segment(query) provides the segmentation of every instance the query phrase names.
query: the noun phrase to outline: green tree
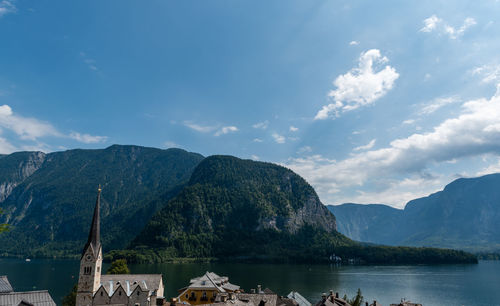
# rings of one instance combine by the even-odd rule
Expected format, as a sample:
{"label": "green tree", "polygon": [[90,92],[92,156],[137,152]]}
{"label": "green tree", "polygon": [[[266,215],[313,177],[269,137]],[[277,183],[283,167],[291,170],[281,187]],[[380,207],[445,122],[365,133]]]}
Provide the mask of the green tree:
{"label": "green tree", "polygon": [[363,302],[363,297],[360,288],[358,288],[357,294],[353,299],[349,300],[348,299],[348,303],[352,305],[353,306],[361,306]]}
{"label": "green tree", "polygon": [[78,285],[76,284],[75,284],[72,289],[62,300],[62,306],[75,306],[76,304],[77,289]]}
{"label": "green tree", "polygon": [[127,263],[125,259],[118,259],[112,262],[110,267],[107,271],[107,274],[129,274],[130,272],[129,267],[128,269]]}
{"label": "green tree", "polygon": [[[7,231],[9,229],[9,225],[7,224],[0,224],[0,233]],[[2,209],[0,207],[0,215],[4,214],[3,213]]]}

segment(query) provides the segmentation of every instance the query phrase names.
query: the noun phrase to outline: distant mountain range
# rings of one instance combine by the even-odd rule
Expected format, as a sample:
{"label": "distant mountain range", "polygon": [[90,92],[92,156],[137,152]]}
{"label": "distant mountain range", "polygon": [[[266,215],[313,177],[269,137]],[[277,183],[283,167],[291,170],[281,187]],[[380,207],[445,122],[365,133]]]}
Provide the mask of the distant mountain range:
{"label": "distant mountain range", "polygon": [[442,191],[408,202],[403,210],[393,208],[386,205],[377,204],[365,205],[351,203],[335,206],[331,205],[327,207],[336,215],[338,230],[352,239],[380,244],[393,245],[426,246],[452,248],[476,252],[500,252],[500,174],[492,174],[476,178],[464,178],[458,179],[447,185]]}
{"label": "distant mountain range", "polygon": [[212,156],[208,157],[178,149],[162,149],[116,145],[100,150],[71,150],[46,154],[39,152],[20,152],[0,157],[0,207],[5,212],[0,218],[0,223],[6,222],[12,225],[11,231],[0,234],[0,256],[61,257],[79,256],[90,225],[98,184],[102,183],[101,210],[101,234],[105,254],[114,258],[125,257],[131,261],[161,261],[177,258],[205,258],[210,257],[243,260],[301,261],[306,262],[325,261],[334,253],[344,258],[351,258],[368,263],[429,263],[476,262],[475,257],[463,252],[425,248],[408,248],[373,246],[356,242],[337,232],[335,216],[322,204],[313,188],[302,178],[290,170],[275,164],[245,160],[230,156]]}

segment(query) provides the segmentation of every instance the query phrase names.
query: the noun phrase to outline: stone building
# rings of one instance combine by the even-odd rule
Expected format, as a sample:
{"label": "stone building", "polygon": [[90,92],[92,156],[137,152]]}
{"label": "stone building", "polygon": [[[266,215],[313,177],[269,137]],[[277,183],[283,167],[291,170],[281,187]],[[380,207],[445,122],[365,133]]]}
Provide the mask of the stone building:
{"label": "stone building", "polygon": [[105,305],[118,305],[147,306],[156,305],[158,298],[163,298],[164,288],[161,274],[131,274],[109,275],[101,275],[102,271],[102,246],[100,240],[100,197],[101,189],[99,188],[90,231],[87,242],[84,247],[80,262],[80,268],[76,301],[76,306]]}

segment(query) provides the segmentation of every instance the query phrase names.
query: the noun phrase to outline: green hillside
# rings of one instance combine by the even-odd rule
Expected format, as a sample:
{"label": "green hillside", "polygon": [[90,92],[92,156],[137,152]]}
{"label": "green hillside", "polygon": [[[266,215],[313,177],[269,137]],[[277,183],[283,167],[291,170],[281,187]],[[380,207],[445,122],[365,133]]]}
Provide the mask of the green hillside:
{"label": "green hillside", "polygon": [[221,259],[311,262],[324,262],[334,253],[346,259],[351,258],[358,262],[373,263],[423,263],[474,262],[476,258],[463,252],[423,248],[402,248],[364,245],[349,239],[336,231],[335,218],[320,201],[313,188],[302,178],[288,169],[274,164],[243,160],[229,156],[211,156],[203,160],[196,168],[187,186],[173,199],[168,202],[151,220],[139,236],[134,239],[128,251],[118,251],[110,254],[113,258],[126,257],[130,261],[163,261],[175,258],[217,258]]}
{"label": "green hillside", "polygon": [[[125,247],[163,203],[177,193],[182,185],[187,182],[193,169],[203,159],[201,155],[178,149],[165,150],[133,146],[121,146],[115,145],[106,149],[98,150],[72,150],[47,154],[39,153],[15,153],[0,159],[1,179],[0,185],[10,185],[15,181],[14,187],[8,194],[4,193],[5,199],[0,205],[5,214],[1,218],[12,225],[12,230],[0,236],[0,253],[12,255],[35,256],[46,256],[78,254],[83,246],[89,227],[98,184],[102,184],[102,238],[105,249]],[[43,161],[33,168],[32,156],[43,156]],[[15,173],[24,173],[30,174],[21,178]],[[26,165],[30,167],[30,171],[25,171]]]}

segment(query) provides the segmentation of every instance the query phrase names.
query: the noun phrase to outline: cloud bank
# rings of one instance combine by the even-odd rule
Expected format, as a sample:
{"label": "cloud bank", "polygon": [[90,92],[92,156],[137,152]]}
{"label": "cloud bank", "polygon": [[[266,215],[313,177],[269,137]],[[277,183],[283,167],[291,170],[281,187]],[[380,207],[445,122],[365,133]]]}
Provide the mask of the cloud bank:
{"label": "cloud bank", "polygon": [[[386,180],[390,186],[385,186],[384,190],[394,190],[401,183],[390,179],[396,176],[408,177],[414,175],[413,181],[427,177],[428,181],[436,182],[436,178],[426,172],[429,165],[458,160],[463,158],[488,154],[500,155],[500,85],[494,95],[489,99],[484,98],[468,101],[462,104],[460,114],[456,117],[448,119],[433,128],[432,132],[424,133],[416,133],[406,138],[395,139],[383,148],[356,153],[345,159],[337,161],[318,155],[289,159],[285,164],[292,169],[307,178],[329,202],[337,202],[332,194],[339,192],[341,187],[350,187],[363,186],[368,183]],[[383,190],[376,194],[379,201],[383,195]],[[416,193],[408,194],[407,201]],[[371,143],[364,147],[369,148]],[[390,204],[403,204],[391,202]]]}

